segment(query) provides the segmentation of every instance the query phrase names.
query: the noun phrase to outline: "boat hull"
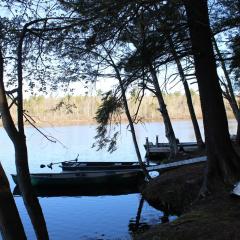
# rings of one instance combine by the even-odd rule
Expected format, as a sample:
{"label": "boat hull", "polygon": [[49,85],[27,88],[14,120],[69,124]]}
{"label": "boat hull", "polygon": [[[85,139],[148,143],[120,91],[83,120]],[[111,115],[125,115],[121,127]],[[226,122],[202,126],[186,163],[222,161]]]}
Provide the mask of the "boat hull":
{"label": "boat hull", "polygon": [[[52,187],[72,187],[85,186],[83,187],[90,186],[88,187],[95,186],[101,186],[105,185],[110,186],[125,186],[143,183],[144,181],[144,175],[142,171],[131,171],[133,172],[112,173],[114,172],[109,173],[97,172],[84,172],[64,173],[42,174],[30,174],[31,180],[31,184],[35,187],[39,186]],[[17,175],[12,175],[13,180],[17,184]]]}

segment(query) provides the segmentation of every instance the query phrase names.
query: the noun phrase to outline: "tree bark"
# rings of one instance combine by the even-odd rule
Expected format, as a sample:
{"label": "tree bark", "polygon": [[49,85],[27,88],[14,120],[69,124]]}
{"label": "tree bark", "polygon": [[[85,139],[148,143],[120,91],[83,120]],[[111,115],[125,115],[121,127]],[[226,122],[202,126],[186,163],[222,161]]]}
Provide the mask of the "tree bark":
{"label": "tree bark", "polygon": [[1,232],[3,239],[12,240],[17,240],[15,239],[23,240],[27,239],[24,230],[14,199],[10,189],[9,183],[1,164],[0,162],[0,226]]}
{"label": "tree bark", "polygon": [[190,115],[194,129],[196,140],[199,148],[201,149],[204,147],[204,143],[202,139],[201,134],[197,120],[195,112],[192,101],[191,93],[188,85],[187,80],[185,76],[184,71],[182,67],[182,65],[178,56],[173,42],[171,36],[169,36],[167,37],[170,48],[171,51],[176,63],[180,77],[184,87],[186,97]]}
{"label": "tree bark", "polygon": [[196,1],[186,0],[184,2],[186,10],[194,58],[196,74],[199,88],[201,105],[203,114],[203,119],[207,154],[208,160],[208,169],[207,173],[208,187],[212,186],[211,182],[222,181],[226,183],[232,184],[239,180],[240,166],[240,160],[233,148],[229,135],[227,118],[216,68],[216,63],[211,38],[211,33],[208,12],[207,0],[200,0]]}

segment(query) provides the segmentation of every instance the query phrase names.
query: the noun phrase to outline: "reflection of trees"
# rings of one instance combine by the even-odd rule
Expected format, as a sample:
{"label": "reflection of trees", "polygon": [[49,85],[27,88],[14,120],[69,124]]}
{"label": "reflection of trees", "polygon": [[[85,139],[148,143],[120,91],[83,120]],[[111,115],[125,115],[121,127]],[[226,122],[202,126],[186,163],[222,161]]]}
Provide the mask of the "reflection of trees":
{"label": "reflection of trees", "polygon": [[142,209],[144,204],[144,199],[145,198],[141,197],[138,208],[136,218],[134,219],[130,219],[128,227],[129,227],[129,231],[133,233],[140,230],[145,230],[149,228],[148,224],[146,223],[142,223],[140,222],[141,218]]}
{"label": "reflection of trees", "polygon": [[2,167],[1,162],[0,164],[0,227],[1,233],[4,239],[11,240],[22,240],[26,239],[26,237],[20,217],[17,208],[10,190],[9,183],[6,176],[3,168]]}
{"label": "reflection of trees", "polygon": [[[151,227],[151,224],[146,223],[148,222],[141,221],[141,216],[144,203],[144,201],[145,201],[143,197],[141,197],[138,208],[136,218],[134,219],[130,219],[128,226],[129,232],[132,234],[134,234],[138,232],[143,232],[147,230]],[[161,224],[162,223],[166,223],[170,221],[169,217],[170,215],[170,213],[168,212],[163,212],[163,216],[160,217]],[[157,209],[157,210],[161,211],[158,209]]]}
{"label": "reflection of trees", "polygon": [[[34,187],[34,191],[37,196],[40,197],[61,197],[66,196],[64,197],[83,196],[94,196],[113,195],[120,195],[134,193],[138,193],[139,191],[138,186],[118,186],[116,189],[116,186],[113,186],[99,185],[98,186],[94,185],[88,186],[90,185],[86,186],[82,186],[78,188],[74,187],[63,188],[59,187]],[[18,186],[16,186],[13,191],[13,195],[17,196],[21,195],[21,193]]]}

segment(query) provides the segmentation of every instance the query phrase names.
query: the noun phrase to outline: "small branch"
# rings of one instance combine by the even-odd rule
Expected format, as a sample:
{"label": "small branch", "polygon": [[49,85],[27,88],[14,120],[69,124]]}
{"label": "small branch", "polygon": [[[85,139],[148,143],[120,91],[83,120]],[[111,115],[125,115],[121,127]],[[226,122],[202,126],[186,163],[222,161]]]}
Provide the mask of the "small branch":
{"label": "small branch", "polygon": [[[142,92],[142,94],[139,101],[137,108],[137,110],[133,116],[133,122],[136,123],[136,121],[140,108],[144,95],[145,97],[144,89],[143,87]],[[139,100],[139,95],[138,98]],[[140,95],[140,92],[139,93]]]}
{"label": "small branch", "polygon": [[18,88],[16,88],[11,90],[5,91],[7,95],[13,94],[17,92],[18,90]]}
{"label": "small branch", "polygon": [[[24,113],[24,117],[27,122],[35,129],[43,136],[49,141],[53,143],[57,143],[57,142],[61,144],[64,148],[67,148],[62,142],[52,136],[49,136],[44,133],[36,126],[34,125],[36,124],[32,123],[30,119],[32,119],[30,116],[28,119],[28,115]],[[33,121],[35,122],[34,119]]]}
{"label": "small branch", "polygon": [[17,105],[16,100],[17,102],[17,98],[11,98],[12,102],[11,103],[8,107],[9,111],[11,109],[13,105]]}
{"label": "small branch", "polygon": [[29,120],[31,119],[28,119],[28,118],[25,114],[24,117],[29,124],[33,127],[42,135],[48,140],[51,142],[55,143],[58,141],[54,140],[50,139],[53,138],[46,135],[38,128]]}

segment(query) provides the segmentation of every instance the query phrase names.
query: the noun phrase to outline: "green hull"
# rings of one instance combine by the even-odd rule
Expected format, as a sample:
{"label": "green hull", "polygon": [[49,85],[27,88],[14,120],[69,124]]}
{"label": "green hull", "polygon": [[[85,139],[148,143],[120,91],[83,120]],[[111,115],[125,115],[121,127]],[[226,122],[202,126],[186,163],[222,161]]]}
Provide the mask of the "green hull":
{"label": "green hull", "polygon": [[[133,171],[135,172],[115,173],[111,173],[113,174],[107,173],[108,174],[100,173],[88,173],[82,172],[66,173],[44,174],[30,174],[32,185],[36,187],[40,186],[53,187],[67,187],[84,186],[88,186],[92,185],[96,186],[98,185],[125,186],[139,184],[144,182],[144,174],[140,171]],[[17,175],[12,175],[13,180],[17,184]]]}

